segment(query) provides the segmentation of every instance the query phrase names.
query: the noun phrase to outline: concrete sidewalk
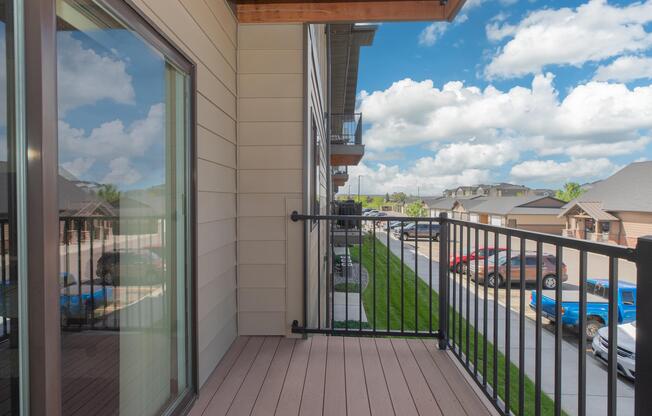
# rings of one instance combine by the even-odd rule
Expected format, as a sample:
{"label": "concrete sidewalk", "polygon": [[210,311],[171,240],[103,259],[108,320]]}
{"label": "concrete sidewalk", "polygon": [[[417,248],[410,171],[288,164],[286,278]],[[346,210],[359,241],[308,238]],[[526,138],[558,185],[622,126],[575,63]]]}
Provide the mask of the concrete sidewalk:
{"label": "concrete sidewalk", "polygon": [[[606,415],[607,399],[607,368],[587,353],[586,391],[587,415]],[[578,350],[576,346],[566,341],[562,341],[562,407],[568,414],[577,415],[578,391]],[[498,302],[497,310],[499,318],[497,324],[498,348],[504,355],[506,350],[505,333],[508,318],[511,335],[510,340],[510,361],[518,366],[519,340],[519,314],[511,310],[507,313],[505,306]],[[554,398],[554,334],[542,329],[542,389],[549,397]],[[528,318],[525,322],[525,373],[533,382],[535,378],[535,339],[536,329],[535,322]],[[428,284],[430,263],[428,257],[420,253],[417,257],[414,247],[404,245],[403,253],[405,265],[413,270],[416,260],[418,267],[418,277]],[[619,378],[617,403],[619,415],[634,415],[634,392],[633,385]],[[491,343],[493,339],[494,327],[493,317],[494,302],[490,295],[487,301],[487,338]],[[478,302],[478,333],[483,333],[484,311],[483,287],[479,285]],[[466,303],[467,289],[464,281],[462,287],[462,302],[460,308],[459,299],[459,280],[457,280],[457,298],[456,310],[466,317]],[[438,262],[433,260],[440,254],[433,252],[432,271],[432,288],[438,292]],[[475,298],[474,285],[471,281],[469,310],[470,322],[475,321]],[[397,256],[401,256],[401,241],[390,237],[390,250]],[[386,245],[386,233],[378,232],[376,237]],[[526,302],[529,303],[530,290],[526,290]],[[519,291],[519,287],[514,287],[511,291]],[[453,278],[448,281],[453,285]]]}

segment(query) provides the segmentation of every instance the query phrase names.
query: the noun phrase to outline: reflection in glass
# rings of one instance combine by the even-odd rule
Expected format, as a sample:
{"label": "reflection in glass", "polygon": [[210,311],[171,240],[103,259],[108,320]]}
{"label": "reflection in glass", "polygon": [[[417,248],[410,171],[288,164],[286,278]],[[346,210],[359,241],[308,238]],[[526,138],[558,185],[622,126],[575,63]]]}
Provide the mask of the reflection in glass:
{"label": "reflection in glass", "polygon": [[157,414],[169,407],[188,387],[188,361],[186,208],[187,157],[185,144],[188,139],[187,111],[188,77],[108,10],[89,0],[59,0],[57,4],[57,23],[59,118],[60,305],[61,309],[63,398],[63,414],[102,414],[147,415]]}
{"label": "reflection in glass", "polygon": [[0,415],[20,415],[20,401],[21,387],[20,382],[19,349],[24,347],[19,339],[19,323],[20,309],[23,305],[19,301],[18,256],[17,231],[18,225],[17,202],[17,146],[18,140],[16,132],[16,98],[19,93],[15,83],[15,77],[17,53],[15,49],[14,8],[13,1],[0,0]]}

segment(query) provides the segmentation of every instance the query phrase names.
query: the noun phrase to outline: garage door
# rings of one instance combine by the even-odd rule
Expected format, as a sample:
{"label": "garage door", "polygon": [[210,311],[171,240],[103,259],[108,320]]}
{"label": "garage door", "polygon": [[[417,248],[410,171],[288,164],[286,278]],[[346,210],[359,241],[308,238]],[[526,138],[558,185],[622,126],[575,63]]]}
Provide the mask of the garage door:
{"label": "garage door", "polygon": [[477,214],[470,214],[469,220],[472,222],[479,222],[479,215]]}
{"label": "garage door", "polygon": [[502,226],[502,218],[499,216],[491,216],[490,222],[491,220],[491,225],[498,226]]}

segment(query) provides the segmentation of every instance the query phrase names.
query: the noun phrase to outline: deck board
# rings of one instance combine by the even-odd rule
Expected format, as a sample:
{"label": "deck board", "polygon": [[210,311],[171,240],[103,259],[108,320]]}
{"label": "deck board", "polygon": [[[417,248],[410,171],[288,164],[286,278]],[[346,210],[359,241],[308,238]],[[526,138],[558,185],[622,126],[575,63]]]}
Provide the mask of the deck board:
{"label": "deck board", "polygon": [[361,416],[371,415],[370,409],[363,364],[363,360],[359,338],[345,337],[344,342],[345,370],[346,400],[347,407],[345,412],[352,415]]}
{"label": "deck board", "polygon": [[436,350],[434,341],[314,336],[305,340],[270,337],[238,338],[203,387],[199,399],[191,412],[191,416],[239,415],[330,415],[373,416],[434,415],[457,416],[491,414],[447,353]]}
{"label": "deck board", "polygon": [[328,337],[328,344],[326,374],[325,379],[323,416],[337,416],[346,414],[347,410],[346,380],[345,376],[344,351],[343,337]]}

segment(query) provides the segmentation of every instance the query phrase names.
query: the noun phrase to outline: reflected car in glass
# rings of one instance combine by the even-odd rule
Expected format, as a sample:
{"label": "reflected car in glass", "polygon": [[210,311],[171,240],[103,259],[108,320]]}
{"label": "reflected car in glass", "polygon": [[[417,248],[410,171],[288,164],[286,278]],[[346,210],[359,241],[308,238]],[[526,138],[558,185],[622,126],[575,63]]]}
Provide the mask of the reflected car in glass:
{"label": "reflected car in glass", "polygon": [[113,286],[122,286],[132,284],[153,284],[161,282],[164,269],[164,263],[162,258],[157,254],[150,250],[136,250],[132,251],[124,250],[117,250],[119,251],[108,252],[101,255],[97,262],[96,271],[96,276],[102,279],[102,284]]}

